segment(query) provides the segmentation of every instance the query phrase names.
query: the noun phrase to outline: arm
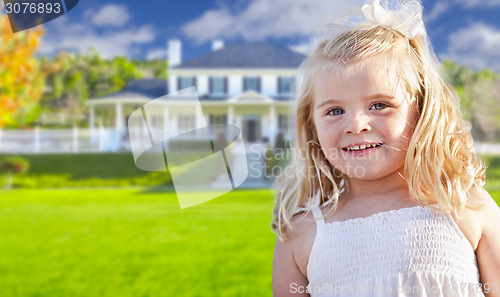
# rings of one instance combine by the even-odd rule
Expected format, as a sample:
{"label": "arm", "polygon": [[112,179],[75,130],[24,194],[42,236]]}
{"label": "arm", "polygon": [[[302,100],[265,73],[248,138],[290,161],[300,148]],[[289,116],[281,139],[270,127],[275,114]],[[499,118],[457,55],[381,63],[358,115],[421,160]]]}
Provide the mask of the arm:
{"label": "arm", "polygon": [[486,297],[500,296],[500,209],[487,191],[481,188],[477,191],[484,203],[484,207],[480,212],[480,217],[482,225],[481,231],[481,235],[476,252],[477,259],[479,266],[481,283],[483,284],[484,291]]}
{"label": "arm", "polygon": [[300,271],[294,258],[294,239],[290,239],[286,241],[282,242],[277,238],[275,247],[273,263],[273,280],[272,284],[273,288],[273,297],[283,297],[287,296],[302,297],[311,296],[305,292],[308,282],[305,276]]}

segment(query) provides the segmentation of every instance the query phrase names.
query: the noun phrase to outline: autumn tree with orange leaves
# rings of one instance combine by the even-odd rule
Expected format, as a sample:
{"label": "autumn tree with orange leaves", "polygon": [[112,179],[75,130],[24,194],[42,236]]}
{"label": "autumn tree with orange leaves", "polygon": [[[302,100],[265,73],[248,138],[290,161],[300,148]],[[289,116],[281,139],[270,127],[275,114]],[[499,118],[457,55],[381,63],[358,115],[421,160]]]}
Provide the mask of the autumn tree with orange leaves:
{"label": "autumn tree with orange leaves", "polygon": [[34,56],[39,44],[43,32],[40,27],[16,33],[12,33],[10,25],[7,16],[0,14],[0,127],[7,125],[23,125],[23,118],[37,107],[37,103],[41,96],[44,88],[44,76],[40,69],[39,62]]}

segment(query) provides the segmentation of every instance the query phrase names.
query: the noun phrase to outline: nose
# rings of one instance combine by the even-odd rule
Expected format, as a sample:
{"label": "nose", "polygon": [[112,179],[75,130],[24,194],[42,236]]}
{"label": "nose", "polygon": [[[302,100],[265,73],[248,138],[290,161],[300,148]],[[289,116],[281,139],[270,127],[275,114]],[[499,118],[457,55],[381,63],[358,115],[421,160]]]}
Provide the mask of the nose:
{"label": "nose", "polygon": [[358,134],[365,131],[370,131],[371,128],[370,128],[368,116],[363,113],[353,113],[350,117],[346,117],[345,119],[346,121],[344,127],[344,133],[353,134]]}

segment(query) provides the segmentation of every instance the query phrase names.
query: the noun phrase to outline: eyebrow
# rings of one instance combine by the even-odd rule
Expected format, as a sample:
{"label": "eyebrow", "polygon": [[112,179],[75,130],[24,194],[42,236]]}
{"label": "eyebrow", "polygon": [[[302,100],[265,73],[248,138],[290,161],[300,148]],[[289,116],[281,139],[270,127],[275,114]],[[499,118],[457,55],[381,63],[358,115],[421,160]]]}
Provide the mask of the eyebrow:
{"label": "eyebrow", "polygon": [[[385,94],[376,94],[363,98],[364,101],[367,101],[372,100],[376,98],[381,99],[391,100],[395,100],[396,99],[394,96]],[[325,105],[330,104],[336,104],[340,103],[340,101],[335,99],[331,99],[324,101],[315,108],[320,108]]]}

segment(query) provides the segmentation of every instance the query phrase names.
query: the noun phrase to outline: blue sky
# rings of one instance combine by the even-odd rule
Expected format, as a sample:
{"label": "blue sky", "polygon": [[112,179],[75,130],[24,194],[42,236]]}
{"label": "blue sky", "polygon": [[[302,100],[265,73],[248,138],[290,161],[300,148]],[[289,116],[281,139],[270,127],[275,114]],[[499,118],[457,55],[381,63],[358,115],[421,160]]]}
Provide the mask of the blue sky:
{"label": "blue sky", "polygon": [[[237,41],[256,40],[277,43],[297,49],[303,49],[310,41],[310,35],[327,13],[353,3],[365,3],[362,0],[225,0],[181,1],[81,0],[79,4],[66,15],[45,25],[46,33],[42,43],[41,54],[52,54],[62,50],[85,51],[92,45],[105,57],[124,55],[133,58],[141,59],[165,57],[167,40],[175,37],[182,41],[184,60],[209,51],[212,39],[223,39],[226,44]],[[448,58],[477,69],[487,67],[500,70],[500,0],[449,0],[437,1],[423,0],[424,12],[424,19],[429,35],[440,58]]]}

